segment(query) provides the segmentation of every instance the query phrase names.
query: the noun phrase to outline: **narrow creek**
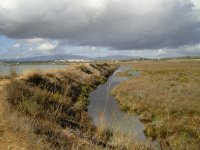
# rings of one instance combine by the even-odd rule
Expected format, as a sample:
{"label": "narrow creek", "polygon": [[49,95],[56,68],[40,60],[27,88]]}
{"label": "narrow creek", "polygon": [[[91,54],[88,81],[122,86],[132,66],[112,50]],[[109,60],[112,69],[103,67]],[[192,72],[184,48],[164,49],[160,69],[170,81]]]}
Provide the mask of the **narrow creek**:
{"label": "narrow creek", "polygon": [[[136,115],[125,112],[120,109],[119,105],[115,99],[110,93],[111,89],[122,81],[127,79],[127,77],[120,77],[116,76],[116,72],[121,72],[127,70],[128,68],[124,66],[120,67],[114,72],[112,76],[110,76],[106,83],[102,84],[103,85],[98,86],[98,88],[90,94],[89,99],[90,103],[88,107],[88,111],[93,120],[96,126],[97,124],[97,127],[102,118],[100,114],[103,113],[103,118],[106,129],[107,128],[111,130],[117,130],[139,141],[143,141],[147,140],[147,139],[143,131],[144,129],[144,124],[140,121]],[[139,72],[133,72],[133,77],[139,76]]]}

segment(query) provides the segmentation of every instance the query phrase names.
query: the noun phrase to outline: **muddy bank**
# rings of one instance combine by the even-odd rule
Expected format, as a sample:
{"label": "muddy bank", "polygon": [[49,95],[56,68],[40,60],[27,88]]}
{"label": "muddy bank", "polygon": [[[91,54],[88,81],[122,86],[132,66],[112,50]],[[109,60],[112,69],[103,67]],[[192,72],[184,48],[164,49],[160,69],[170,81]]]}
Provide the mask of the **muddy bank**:
{"label": "muddy bank", "polygon": [[35,71],[30,71],[25,73],[16,79],[12,79],[6,89],[7,94],[6,101],[8,103],[7,116],[13,124],[16,127],[26,132],[30,132],[36,135],[41,139],[41,143],[45,148],[58,149],[70,149],[75,146],[77,147],[86,148],[90,147],[97,148],[96,144],[90,140],[86,140],[76,133],[82,133],[91,137],[95,137],[95,141],[101,141],[106,142],[108,136],[96,137],[96,127],[92,125],[91,120],[87,112],[87,107],[89,103],[88,98],[90,92],[100,84],[105,82],[109,76],[113,73],[116,68],[116,64],[110,64],[104,63],[102,64],[90,64],[74,65],[70,66],[66,69],[54,70],[45,72]]}

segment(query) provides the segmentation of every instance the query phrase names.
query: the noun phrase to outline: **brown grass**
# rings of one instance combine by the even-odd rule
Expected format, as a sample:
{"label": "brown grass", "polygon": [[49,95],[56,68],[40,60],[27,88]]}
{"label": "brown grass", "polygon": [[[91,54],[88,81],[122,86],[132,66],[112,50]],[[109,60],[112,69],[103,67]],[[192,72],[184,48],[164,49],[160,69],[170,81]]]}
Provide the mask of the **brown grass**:
{"label": "brown grass", "polygon": [[145,62],[139,62],[132,64],[133,68],[138,70],[142,73],[140,77],[132,78],[128,80],[123,82],[114,88],[112,91],[113,94],[119,102],[122,109],[130,112],[134,112],[140,115],[140,118],[145,121],[148,122],[145,130],[146,134],[150,137],[158,137],[161,141],[161,145],[163,149],[167,147],[171,149],[200,149],[200,135],[199,137],[200,129],[199,127],[200,123],[200,63],[199,61],[166,62],[157,62],[147,61]]}
{"label": "brown grass", "polygon": [[[10,84],[6,87],[6,94],[5,101],[8,105],[6,112],[7,120],[22,133],[28,134],[32,137],[36,136],[36,139],[30,140],[39,144],[41,142],[41,146],[47,149],[100,149],[106,146],[105,143],[109,139],[104,138],[92,139],[98,130],[95,126],[92,125],[92,121],[87,112],[88,98],[90,92],[100,84],[106,81],[107,77],[116,69],[116,65],[108,64],[89,64],[73,65],[66,69],[54,70],[44,72],[37,70],[33,70],[23,73],[23,76],[15,78],[11,78]],[[103,141],[102,145],[99,141]]]}
{"label": "brown grass", "polygon": [[[9,107],[7,105],[4,98],[5,97],[3,89],[5,86],[5,85],[9,84],[9,80],[0,80],[0,149],[4,150],[5,149],[11,149],[15,150],[22,149],[27,150],[32,148],[37,149],[39,148],[37,144],[30,141],[36,137],[34,136],[27,136],[16,131],[18,131],[18,130],[16,122],[15,121],[15,126],[11,126],[12,122],[11,124],[13,118],[18,119],[17,117],[12,115],[12,114],[6,115],[5,112],[8,112]],[[39,141],[35,139],[34,141]],[[28,146],[31,145],[31,148]],[[16,121],[19,122],[19,121],[20,120]],[[25,128],[27,127],[25,126],[24,126]],[[31,138],[28,138],[29,137]]]}

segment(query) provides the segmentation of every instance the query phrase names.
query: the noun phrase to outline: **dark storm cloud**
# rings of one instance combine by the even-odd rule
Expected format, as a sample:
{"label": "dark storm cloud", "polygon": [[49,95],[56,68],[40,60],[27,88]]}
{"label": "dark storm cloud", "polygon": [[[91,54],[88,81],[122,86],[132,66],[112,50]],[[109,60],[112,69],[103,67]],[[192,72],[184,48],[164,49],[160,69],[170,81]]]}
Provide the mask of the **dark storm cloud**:
{"label": "dark storm cloud", "polygon": [[199,9],[189,0],[147,0],[139,2],[138,0],[71,0],[29,0],[0,0],[0,34],[13,38],[32,38],[36,37],[62,40],[72,45],[89,46],[102,46],[109,47],[120,50],[131,49],[149,49],[170,48],[174,48],[186,45],[196,44],[200,42],[200,26]]}

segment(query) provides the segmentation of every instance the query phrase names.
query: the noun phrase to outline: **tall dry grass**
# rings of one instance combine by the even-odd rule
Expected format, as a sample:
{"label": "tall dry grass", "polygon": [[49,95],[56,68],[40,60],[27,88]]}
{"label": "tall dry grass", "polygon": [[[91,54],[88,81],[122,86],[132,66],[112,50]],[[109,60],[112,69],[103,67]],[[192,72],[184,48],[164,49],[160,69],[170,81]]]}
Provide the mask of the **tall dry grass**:
{"label": "tall dry grass", "polygon": [[133,68],[139,70],[141,74],[141,77],[132,78],[128,80],[123,82],[117,86],[112,90],[112,93],[118,101],[122,109],[131,112],[137,113],[140,117],[140,119],[146,122],[146,126],[145,133],[150,137],[156,137],[160,140],[161,146],[164,150],[165,148],[174,149],[200,149],[200,140],[199,136],[200,128],[199,129],[200,121],[200,62],[196,61],[168,62],[163,62],[161,61],[157,62],[147,61],[145,62],[139,62],[132,64]]}
{"label": "tall dry grass", "polygon": [[[105,64],[96,64],[76,65],[65,69],[43,72],[39,70],[33,70],[26,72],[24,72],[22,76],[15,78],[11,78],[10,82],[5,91],[7,94],[4,101],[9,105],[6,114],[9,121],[15,128],[15,130],[19,130],[22,134],[31,135],[31,141],[46,149],[114,149],[119,147],[115,144],[109,143],[114,136],[107,129],[99,127],[99,129],[92,124],[92,121],[87,112],[88,98],[90,92],[100,84],[106,81],[107,77],[116,69],[116,65]],[[33,146],[32,149],[36,149]]]}

